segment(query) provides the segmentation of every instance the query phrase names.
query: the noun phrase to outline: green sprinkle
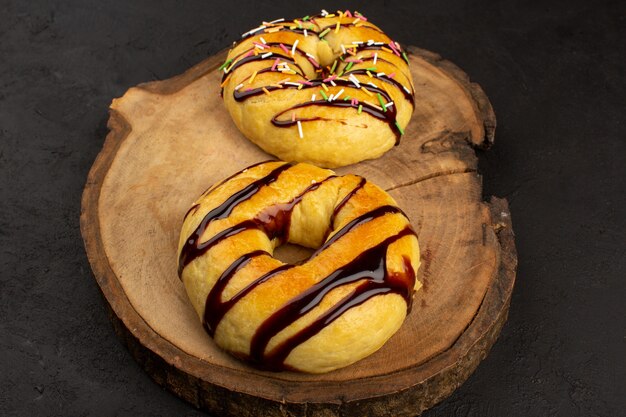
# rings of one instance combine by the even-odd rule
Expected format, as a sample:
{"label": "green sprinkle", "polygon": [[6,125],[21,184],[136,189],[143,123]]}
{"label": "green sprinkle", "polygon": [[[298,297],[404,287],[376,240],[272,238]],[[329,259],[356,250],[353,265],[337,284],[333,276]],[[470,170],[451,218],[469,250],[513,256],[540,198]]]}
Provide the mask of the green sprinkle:
{"label": "green sprinkle", "polygon": [[333,63],[332,68],[331,66],[330,74],[333,74],[336,68],[337,64],[337,60],[336,59]]}
{"label": "green sprinkle", "polygon": [[343,55],[339,57],[342,62],[344,61],[344,59]]}
{"label": "green sprinkle", "polygon": [[351,60],[346,67],[344,71],[345,72],[349,71],[352,66],[353,66],[353,62]]}
{"label": "green sprinkle", "polygon": [[397,120],[396,119],[395,124],[401,135],[404,135],[404,131],[399,124]]}
{"label": "green sprinkle", "polygon": [[351,98],[348,94],[348,96],[344,97],[343,101],[346,101],[350,99]]}
{"label": "green sprinkle", "polygon": [[220,71],[229,65],[233,60],[234,59],[229,59],[223,63],[218,69],[218,71]]}
{"label": "green sprinkle", "polygon": [[380,93],[377,93],[378,100],[383,110],[383,112],[386,112],[387,110],[384,103],[383,99]]}
{"label": "green sprinkle", "polygon": [[323,38],[330,30],[330,28],[328,28],[323,31],[323,32],[318,35],[320,37],[318,38]]}
{"label": "green sprinkle", "polygon": [[310,18],[310,16],[309,15],[305,16],[302,20],[304,21],[308,21]]}
{"label": "green sprinkle", "polygon": [[300,22],[298,22],[298,27],[299,29],[303,29],[303,28]]}
{"label": "green sprinkle", "polygon": [[377,71],[377,68],[375,67],[370,67],[365,69],[368,71]]}
{"label": "green sprinkle", "polygon": [[363,106],[360,104],[359,103],[358,110],[358,114],[361,114]]}
{"label": "green sprinkle", "polygon": [[405,60],[406,60],[407,64],[409,64],[409,61],[406,53],[404,52],[402,52],[402,55]]}
{"label": "green sprinkle", "polygon": [[328,101],[328,97],[327,96],[323,90],[321,90],[319,91],[323,98],[327,101]]}

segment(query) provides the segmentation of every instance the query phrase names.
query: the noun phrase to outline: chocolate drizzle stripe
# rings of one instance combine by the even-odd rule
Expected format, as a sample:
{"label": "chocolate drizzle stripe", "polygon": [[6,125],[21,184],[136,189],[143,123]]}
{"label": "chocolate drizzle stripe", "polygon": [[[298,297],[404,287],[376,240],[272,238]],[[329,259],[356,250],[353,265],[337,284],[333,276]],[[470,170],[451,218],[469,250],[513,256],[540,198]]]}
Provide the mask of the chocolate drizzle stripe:
{"label": "chocolate drizzle stripe", "polygon": [[359,190],[363,188],[366,182],[366,178],[360,177],[359,184],[355,187],[348,193],[344,197],[335,207],[331,216],[330,223],[331,228],[333,227],[336,217],[343,208],[347,203]]}
{"label": "chocolate drizzle stripe", "polygon": [[[297,346],[316,334],[350,308],[363,303],[375,295],[392,292],[401,295],[409,306],[412,295],[412,289],[406,281],[412,282],[411,271],[404,271],[405,276],[400,279],[389,279],[386,261],[387,249],[389,245],[405,236],[415,234],[410,227],[406,227],[397,234],[389,237],[378,244],[364,251],[347,264],[339,268],[323,279],[286,303],[283,307],[276,311],[259,326],[251,342],[250,351],[250,356],[253,361],[261,363],[270,369],[279,369],[287,355]],[[265,355],[266,348],[271,339],[290,325],[319,305],[324,297],[332,290],[365,279],[366,283],[360,286],[347,297],[302,330],[288,339],[269,355]]]}
{"label": "chocolate drizzle stripe", "polygon": [[206,251],[220,240],[215,238],[222,233],[226,237],[241,232],[242,230],[236,232],[228,230],[238,227],[237,225],[223,231],[206,242],[200,244],[199,240],[206,230],[211,221],[228,217],[234,208],[254,195],[262,188],[277,180],[278,176],[284,171],[290,168],[294,164],[288,163],[276,168],[265,176],[254,181],[242,189],[233,194],[221,204],[208,212],[200,223],[184,244],[179,257],[179,264],[178,272],[180,277],[185,266],[206,252]]}

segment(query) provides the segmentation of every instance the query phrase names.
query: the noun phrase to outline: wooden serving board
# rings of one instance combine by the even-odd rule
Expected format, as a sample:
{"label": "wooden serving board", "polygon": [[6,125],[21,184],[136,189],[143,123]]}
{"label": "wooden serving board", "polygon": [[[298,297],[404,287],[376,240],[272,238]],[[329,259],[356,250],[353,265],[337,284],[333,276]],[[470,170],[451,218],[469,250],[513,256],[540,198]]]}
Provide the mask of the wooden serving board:
{"label": "wooden serving board", "polygon": [[[382,157],[336,170],[362,175],[389,191],[409,217],[419,235],[422,263],[418,277],[425,286],[415,297],[414,306],[399,332],[377,353],[349,367],[321,375],[264,372],[248,366],[219,350],[203,329],[176,274],[176,250],[182,218],[189,206],[209,185],[253,163],[272,158],[242,136],[232,122],[219,96],[220,75],[217,70],[227,52],[211,57],[173,79],[134,86],[111,104],[108,137],[90,172],[82,200],[81,229],[94,274],[108,304],[117,332],[138,362],[154,380],[196,406],[220,416],[351,415],[386,416],[416,415],[444,398],[467,379],[492,346],[505,322],[515,277],[516,255],[507,202],[496,198],[484,203],[474,147],[487,148],[494,139],[495,117],[486,95],[460,69],[432,52],[409,47],[411,68],[416,88],[416,110],[400,144]],[[293,246],[276,255],[287,260],[307,255]]]}

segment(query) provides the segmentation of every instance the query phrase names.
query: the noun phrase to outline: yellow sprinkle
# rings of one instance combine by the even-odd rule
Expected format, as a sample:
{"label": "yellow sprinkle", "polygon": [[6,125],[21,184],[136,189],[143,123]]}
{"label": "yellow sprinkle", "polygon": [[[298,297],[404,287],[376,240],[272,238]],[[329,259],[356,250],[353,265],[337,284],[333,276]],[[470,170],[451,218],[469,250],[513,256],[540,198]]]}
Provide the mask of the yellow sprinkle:
{"label": "yellow sprinkle", "polygon": [[373,97],[373,94],[364,87],[362,85],[361,90],[362,90],[368,95]]}
{"label": "yellow sprinkle", "polygon": [[262,88],[262,89],[265,94],[270,95],[270,91],[265,87]]}
{"label": "yellow sprinkle", "polygon": [[340,22],[337,22],[336,24],[335,33],[338,33],[340,28]]}
{"label": "yellow sprinkle", "polygon": [[251,84],[256,76],[257,75],[257,71],[254,71],[254,72],[250,78],[248,84]]}
{"label": "yellow sprinkle", "polygon": [[373,78],[373,77],[372,73],[368,70],[366,70],[367,75],[371,78]]}
{"label": "yellow sprinkle", "polygon": [[271,27],[273,28],[265,29],[266,34],[267,33],[273,33],[278,31],[282,28],[280,27]]}
{"label": "yellow sprinkle", "polygon": [[300,84],[297,88],[299,90],[301,90],[302,89],[304,84]]}
{"label": "yellow sprinkle", "polygon": [[221,83],[220,87],[224,87],[224,86],[230,79],[231,75],[228,75],[225,80]]}
{"label": "yellow sprinkle", "polygon": [[328,92],[328,89],[326,85],[324,84],[326,83],[322,83],[321,85],[323,89],[327,92]]}
{"label": "yellow sprinkle", "polygon": [[394,52],[390,49],[384,46],[383,46],[380,48],[386,52],[394,54],[392,53]]}
{"label": "yellow sprinkle", "polygon": [[335,17],[335,14],[329,14],[324,17],[329,18]]}
{"label": "yellow sprinkle", "polygon": [[352,23],[354,25],[360,21],[361,20],[360,18],[356,18]]}

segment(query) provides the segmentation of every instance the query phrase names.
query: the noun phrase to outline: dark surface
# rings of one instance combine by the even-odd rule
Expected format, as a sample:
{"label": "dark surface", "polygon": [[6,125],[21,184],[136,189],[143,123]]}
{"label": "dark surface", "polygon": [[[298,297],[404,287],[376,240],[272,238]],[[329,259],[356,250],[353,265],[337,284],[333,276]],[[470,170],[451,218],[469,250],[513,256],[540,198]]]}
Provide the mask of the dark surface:
{"label": "dark surface", "polygon": [[[483,87],[492,102],[498,118],[495,147],[480,156],[486,195],[506,196],[510,202],[519,253],[519,269],[509,319],[490,355],[463,386],[425,416],[621,416],[626,411],[626,226],[626,125],[626,8],[621,2],[449,1],[428,0],[409,5],[388,1],[355,6],[400,42],[435,51],[460,66]],[[79,228],[80,198],[86,175],[104,140],[108,103],[136,83],[171,77],[229,44],[262,19],[302,16],[320,9],[318,2],[238,2],[110,1],[0,1],[0,415],[194,416],[203,414],[150,381],[115,336],[83,249]],[[327,9],[355,7],[354,2],[327,2]]]}

